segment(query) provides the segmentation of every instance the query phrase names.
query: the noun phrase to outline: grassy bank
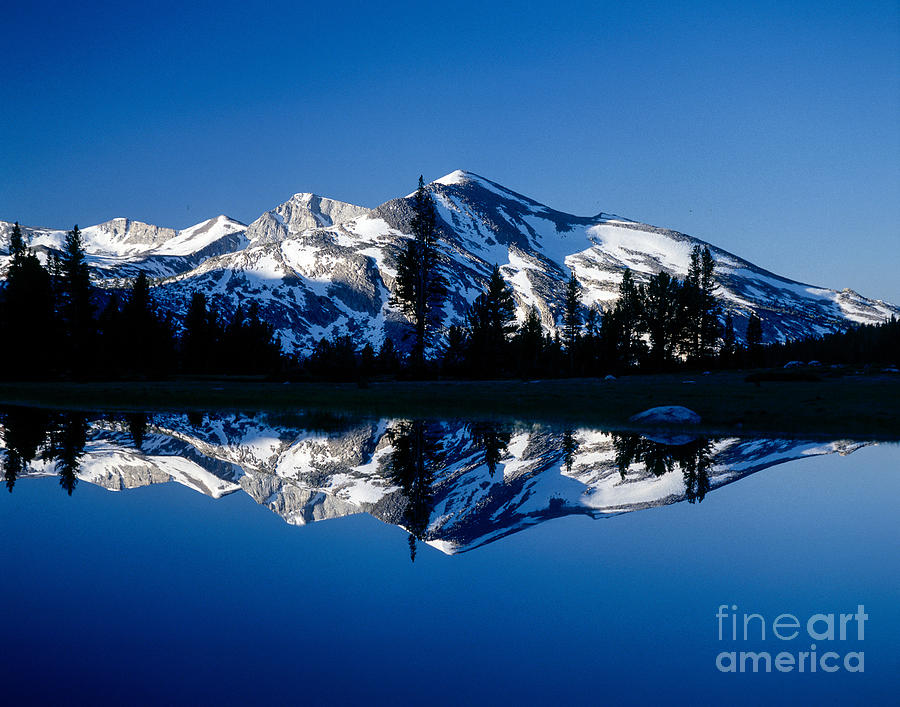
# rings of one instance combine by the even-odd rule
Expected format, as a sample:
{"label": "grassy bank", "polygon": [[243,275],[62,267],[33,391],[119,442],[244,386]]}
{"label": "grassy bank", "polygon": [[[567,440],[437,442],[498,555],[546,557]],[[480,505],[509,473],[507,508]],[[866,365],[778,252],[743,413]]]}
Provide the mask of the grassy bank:
{"label": "grassy bank", "polygon": [[106,382],[0,383],[0,403],[89,410],[231,410],[250,411],[313,408],[380,416],[431,417],[485,417],[553,422],[623,429],[633,427],[627,420],[631,415],[656,405],[684,405],[700,414],[706,431],[748,434],[767,433],[822,437],[847,436],[871,438],[900,439],[900,375],[849,376],[818,381],[778,381],[746,382],[744,371],[703,375],[674,374],[624,377],[614,381],[583,379],[534,381],[424,382],[395,381],[373,382],[365,389],[353,384],[305,383],[281,383],[241,380],[194,380],[147,382]]}

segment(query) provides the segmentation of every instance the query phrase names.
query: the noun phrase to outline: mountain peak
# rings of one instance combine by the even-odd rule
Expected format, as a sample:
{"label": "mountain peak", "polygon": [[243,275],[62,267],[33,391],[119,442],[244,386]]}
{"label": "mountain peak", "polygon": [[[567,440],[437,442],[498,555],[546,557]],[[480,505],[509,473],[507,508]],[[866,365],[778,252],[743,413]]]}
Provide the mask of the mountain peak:
{"label": "mountain peak", "polygon": [[229,222],[241,226],[245,226],[247,225],[225,214],[220,214],[216,217],[211,221],[225,222]]}
{"label": "mountain peak", "polygon": [[457,169],[442,177],[431,182],[444,185],[450,185],[459,184],[471,180],[474,175],[471,173],[461,169]]}
{"label": "mountain peak", "polygon": [[292,195],[288,201],[291,202],[302,202],[307,203],[311,202],[316,199],[321,199],[324,198],[314,193],[308,192],[299,192]]}

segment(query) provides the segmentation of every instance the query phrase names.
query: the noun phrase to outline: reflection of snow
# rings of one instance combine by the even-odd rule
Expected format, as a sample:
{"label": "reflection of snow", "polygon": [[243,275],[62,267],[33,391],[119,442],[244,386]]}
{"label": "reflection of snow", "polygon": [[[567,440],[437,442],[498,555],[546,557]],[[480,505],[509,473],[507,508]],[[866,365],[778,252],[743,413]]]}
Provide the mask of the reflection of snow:
{"label": "reflection of snow", "polygon": [[[397,525],[405,502],[398,487],[385,475],[395,448],[388,433],[395,424],[390,420],[355,423],[326,432],[303,428],[303,416],[285,420],[229,414],[206,415],[202,424],[191,425],[183,414],[154,415],[140,450],[134,449],[127,427],[106,421],[93,421],[77,475],[80,480],[116,490],[173,481],[215,498],[241,489],[290,523],[298,525],[363,512]],[[617,437],[599,430],[578,429],[565,434],[572,455],[565,455],[561,431],[539,426],[520,426],[509,430],[509,440],[492,475],[465,422],[428,423],[446,457],[435,471],[430,493],[432,509],[424,540],[446,552],[466,551],[548,519],[572,513],[601,517],[675,502],[686,498],[685,478],[678,463],[657,477],[633,457],[621,471],[617,462]],[[844,440],[830,442],[793,440],[728,438],[711,444],[707,476],[710,491],[772,465],[821,454],[847,454],[866,444]],[[44,476],[58,473],[54,462],[34,461],[22,476]]]}

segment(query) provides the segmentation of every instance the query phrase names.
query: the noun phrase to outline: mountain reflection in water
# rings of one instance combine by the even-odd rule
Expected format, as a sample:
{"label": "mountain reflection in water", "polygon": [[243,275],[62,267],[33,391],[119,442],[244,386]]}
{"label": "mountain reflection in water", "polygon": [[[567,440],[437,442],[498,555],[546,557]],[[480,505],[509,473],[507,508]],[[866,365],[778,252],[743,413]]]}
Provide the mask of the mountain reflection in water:
{"label": "mountain reflection in water", "polygon": [[118,490],[174,481],[215,498],[241,490],[292,524],[302,524],[363,512],[407,530],[411,560],[420,540],[449,554],[467,551],[546,520],[574,514],[596,518],[683,501],[700,502],[712,490],[775,464],[820,454],[849,453],[866,444],[846,440],[826,442],[780,439],[703,438],[681,435],[652,437],[591,429],[486,422],[393,419],[367,420],[324,413],[272,414],[93,414],[12,407],[2,410],[2,456],[5,485],[11,493],[21,479],[56,475],[63,490],[71,495],[80,481]]}

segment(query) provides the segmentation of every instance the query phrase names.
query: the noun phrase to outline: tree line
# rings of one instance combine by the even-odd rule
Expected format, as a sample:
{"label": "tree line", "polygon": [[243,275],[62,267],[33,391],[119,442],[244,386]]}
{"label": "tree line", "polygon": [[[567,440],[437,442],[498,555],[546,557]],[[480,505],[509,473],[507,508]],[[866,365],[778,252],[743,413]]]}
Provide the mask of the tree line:
{"label": "tree line", "polygon": [[[561,323],[552,335],[534,306],[519,323],[512,289],[503,278],[499,267],[494,265],[484,289],[470,307],[463,322],[451,325],[444,334],[437,324],[428,321],[427,314],[441,308],[441,282],[424,297],[428,277],[409,275],[403,270],[398,271],[397,299],[408,298],[404,311],[411,312],[413,347],[405,366],[389,338],[377,353],[369,342],[359,349],[350,334],[337,334],[318,342],[312,354],[304,361],[305,371],[312,377],[347,380],[402,373],[415,376],[470,378],[597,376],[635,371],[660,371],[686,365],[710,367],[738,362],[740,352],[730,315],[720,327],[721,308],[715,296],[714,261],[708,248],[694,247],[687,277],[682,281],[662,271],[644,284],[637,285],[630,270],[625,271],[616,304],[604,314],[597,306],[585,307],[580,300],[580,286],[573,272],[566,283]],[[409,255],[411,248],[405,252],[406,270],[415,259]],[[426,345],[437,352],[431,360],[425,357]],[[416,317],[424,311],[423,318],[415,325]],[[412,284],[402,285],[407,277]]]}
{"label": "tree line", "polygon": [[135,279],[130,289],[121,292],[98,289],[91,284],[82,237],[77,225],[66,235],[61,253],[52,252],[45,265],[27,245],[17,222],[12,229],[9,246],[10,263],[0,302],[0,376],[11,379],[155,377],[181,372],[194,374],[217,373],[254,374],[278,371],[282,357],[271,325],[261,318],[256,302],[240,307],[228,321],[221,317],[201,293],[194,293],[184,322],[180,329],[170,314],[162,314],[153,299],[148,278],[142,271]]}
{"label": "tree line", "polygon": [[791,361],[825,363],[834,365],[863,366],[869,365],[900,366],[900,320],[894,317],[885,322],[852,326],[843,331],[764,345],[758,344],[750,350],[752,364],[757,367],[782,366]]}

